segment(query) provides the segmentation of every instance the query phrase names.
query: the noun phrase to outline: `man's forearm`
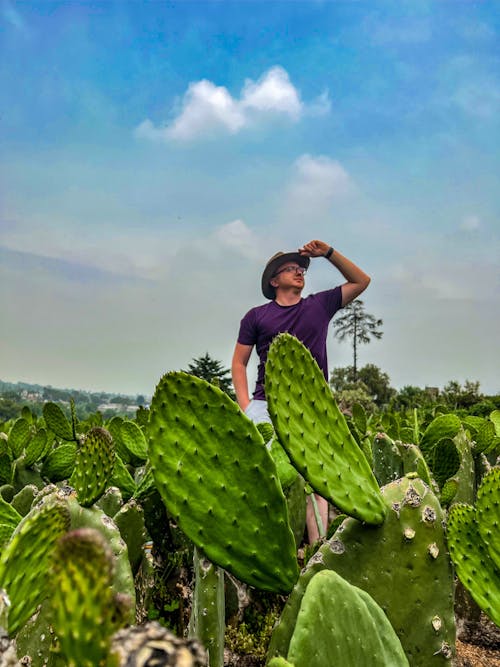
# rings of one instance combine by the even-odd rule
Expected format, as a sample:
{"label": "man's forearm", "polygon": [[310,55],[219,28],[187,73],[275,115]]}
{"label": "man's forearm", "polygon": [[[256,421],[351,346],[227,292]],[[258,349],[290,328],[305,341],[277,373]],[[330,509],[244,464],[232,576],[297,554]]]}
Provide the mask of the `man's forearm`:
{"label": "man's forearm", "polygon": [[250,399],[248,389],[248,382],[246,366],[237,363],[233,363],[232,368],[232,380],[236,395],[237,402],[241,409],[244,411],[250,402]]}
{"label": "man's forearm", "polygon": [[350,260],[334,249],[334,252],[330,255],[329,260],[340,272],[348,282],[357,284],[361,286],[364,291],[369,284],[371,279],[368,275]]}

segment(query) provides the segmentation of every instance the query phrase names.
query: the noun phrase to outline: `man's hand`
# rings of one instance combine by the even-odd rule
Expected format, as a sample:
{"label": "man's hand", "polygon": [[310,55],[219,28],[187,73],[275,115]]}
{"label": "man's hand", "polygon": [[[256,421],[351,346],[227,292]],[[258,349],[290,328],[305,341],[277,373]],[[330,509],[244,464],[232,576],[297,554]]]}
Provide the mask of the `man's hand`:
{"label": "man's hand", "polygon": [[329,249],[329,244],[319,240],[313,240],[303,245],[303,247],[298,249],[298,252],[302,255],[309,257],[322,257],[326,254]]}

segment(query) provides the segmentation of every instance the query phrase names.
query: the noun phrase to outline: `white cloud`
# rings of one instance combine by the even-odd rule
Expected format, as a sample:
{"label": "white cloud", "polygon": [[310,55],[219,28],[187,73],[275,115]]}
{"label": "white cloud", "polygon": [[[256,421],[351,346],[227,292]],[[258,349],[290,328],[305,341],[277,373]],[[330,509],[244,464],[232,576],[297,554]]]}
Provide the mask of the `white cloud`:
{"label": "white cloud", "polygon": [[260,243],[255,233],[248,227],[244,221],[238,219],[231,222],[218,226],[214,232],[213,237],[216,242],[224,247],[237,252],[250,259],[259,259],[261,256]]}
{"label": "white cloud", "polygon": [[167,130],[167,136],[174,139],[185,140],[204,133],[218,127],[222,127],[231,133],[235,133],[243,127],[245,120],[237,102],[233,99],[227,89],[221,86],[216,86],[208,80],[203,80],[198,82],[190,84],[184,99],[182,112]]}
{"label": "white cloud", "polygon": [[351,194],[355,189],[352,179],[339,162],[326,156],[312,156],[308,154],[304,154],[297,159],[293,166],[294,172],[288,195],[289,202],[298,209],[321,210],[328,208],[335,199]]}
{"label": "white cloud", "polygon": [[467,215],[462,221],[460,225],[460,229],[464,231],[469,232],[475,231],[479,229],[481,225],[479,217],[475,215]]}
{"label": "white cloud", "polygon": [[291,83],[288,74],[283,68],[277,66],[270,69],[256,82],[253,82],[250,78],[246,81],[242,92],[241,105],[242,109],[254,109],[259,111],[283,113],[296,120],[300,117],[303,107],[299,93]]}
{"label": "white cloud", "polygon": [[150,119],[144,120],[135,130],[135,135],[139,138],[166,141],[172,140],[187,141],[218,131],[235,134],[246,128],[267,118],[278,115],[287,117],[295,123],[307,112],[316,115],[327,113],[331,109],[327,90],[309,105],[303,104],[299,92],[291,82],[288,73],[281,67],[275,66],[266,71],[257,81],[246,79],[239,98],[234,98],[225,86],[218,86],[207,79],[191,83],[181,102],[181,110],[171,122],[157,127]]}

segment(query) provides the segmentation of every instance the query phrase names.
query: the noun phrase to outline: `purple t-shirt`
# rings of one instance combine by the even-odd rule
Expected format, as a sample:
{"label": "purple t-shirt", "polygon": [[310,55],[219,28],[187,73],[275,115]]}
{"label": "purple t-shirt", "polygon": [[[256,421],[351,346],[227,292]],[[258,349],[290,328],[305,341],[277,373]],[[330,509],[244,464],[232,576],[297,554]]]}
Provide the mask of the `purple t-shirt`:
{"label": "purple t-shirt", "polygon": [[333,289],[320,292],[301,299],[297,304],[290,306],[282,306],[273,301],[263,305],[252,308],[241,320],[238,338],[238,343],[245,345],[255,345],[260,360],[255,391],[253,395],[254,399],[265,400],[264,383],[266,361],[269,347],[274,337],[279,333],[288,332],[300,340],[310,351],[328,380],[328,373],[326,343],[328,326],[335,313],[341,308],[342,298],[341,288],[339,286]]}

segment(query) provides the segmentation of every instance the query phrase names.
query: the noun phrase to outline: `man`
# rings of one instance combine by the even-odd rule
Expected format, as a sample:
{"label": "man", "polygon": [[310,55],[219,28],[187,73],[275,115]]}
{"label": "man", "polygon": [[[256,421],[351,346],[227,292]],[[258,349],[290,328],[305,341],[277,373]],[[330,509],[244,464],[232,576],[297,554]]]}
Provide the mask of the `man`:
{"label": "man", "polygon": [[[326,345],[328,326],[335,313],[360,295],[370,283],[370,277],[348,259],[323,241],[313,239],[296,252],[277,253],[268,261],[262,276],[262,291],[269,303],[253,308],[242,318],[232,361],[232,380],[239,406],[255,422],[270,421],[264,389],[265,365],[270,344],[278,333],[287,332],[297,337],[310,351],[328,380]],[[346,279],[345,284],[302,298],[305,281],[304,277],[312,258],[325,257]],[[258,375],[252,401],[249,396],[247,372],[247,366],[254,345],[259,357]],[[308,502],[307,515],[308,538],[311,544],[318,539],[319,533],[312,505]],[[326,530],[328,518],[328,507],[326,499],[316,496],[321,519]]]}

